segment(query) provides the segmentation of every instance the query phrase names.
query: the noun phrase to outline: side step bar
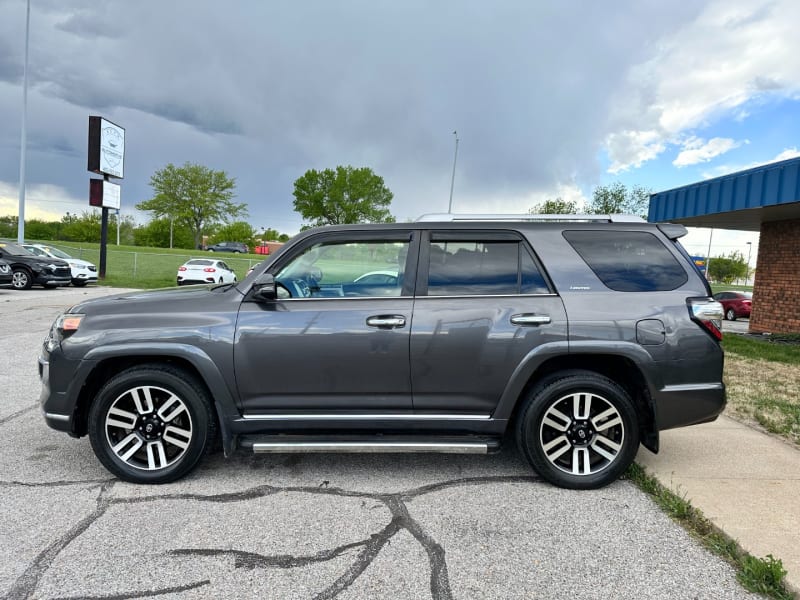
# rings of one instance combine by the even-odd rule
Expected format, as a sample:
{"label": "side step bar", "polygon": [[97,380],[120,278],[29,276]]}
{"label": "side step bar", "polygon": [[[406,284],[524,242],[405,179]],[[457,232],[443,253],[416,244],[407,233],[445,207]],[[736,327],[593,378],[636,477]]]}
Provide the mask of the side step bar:
{"label": "side step bar", "polygon": [[248,436],[240,439],[239,447],[250,448],[255,453],[427,453],[484,454],[499,450],[500,439],[466,436],[462,439],[451,437],[444,438],[418,437],[392,437],[386,436],[358,437],[330,436],[332,437],[290,436]]}

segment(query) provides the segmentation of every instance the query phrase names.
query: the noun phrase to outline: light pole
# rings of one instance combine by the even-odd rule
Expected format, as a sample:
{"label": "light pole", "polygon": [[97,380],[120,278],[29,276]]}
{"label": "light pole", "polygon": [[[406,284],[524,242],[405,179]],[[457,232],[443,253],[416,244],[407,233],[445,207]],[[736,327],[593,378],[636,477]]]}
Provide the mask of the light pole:
{"label": "light pole", "polygon": [[711,228],[709,236],[708,249],[706,257],[706,279],[710,281],[710,258],[711,246],[713,234],[713,228]]}
{"label": "light pole", "polygon": [[456,166],[459,140],[457,135],[457,131],[453,130],[453,134],[455,137],[455,147],[453,168],[451,180],[450,198],[449,199],[448,214],[452,214],[452,205],[453,195],[454,181]]}
{"label": "light pole", "polygon": [[748,286],[750,267],[750,263],[752,247],[752,242],[749,241],[745,243],[748,245],[748,255],[746,267],[747,267],[746,274],[745,286]]}
{"label": "light pole", "polygon": [[28,73],[29,37],[30,13],[30,0],[27,3],[23,78],[23,105],[21,125],[21,132],[19,182],[18,235],[18,243],[22,244],[24,241],[25,198],[26,178],[26,146],[27,136],[26,129],[27,107]]}

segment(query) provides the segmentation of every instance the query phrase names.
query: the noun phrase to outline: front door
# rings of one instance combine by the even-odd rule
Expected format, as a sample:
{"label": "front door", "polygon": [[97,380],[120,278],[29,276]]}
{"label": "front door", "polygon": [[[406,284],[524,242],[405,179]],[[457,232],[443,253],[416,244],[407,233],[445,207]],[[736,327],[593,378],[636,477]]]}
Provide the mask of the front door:
{"label": "front door", "polygon": [[413,277],[405,278],[406,270],[416,265],[416,259],[408,260],[412,244],[412,231],[395,229],[381,232],[322,233],[307,240],[270,269],[278,284],[278,298],[271,302],[242,302],[238,319],[234,352],[237,385],[244,413],[255,414],[273,411],[321,412],[332,411],[408,411],[412,408],[409,357],[409,342],[413,304]]}

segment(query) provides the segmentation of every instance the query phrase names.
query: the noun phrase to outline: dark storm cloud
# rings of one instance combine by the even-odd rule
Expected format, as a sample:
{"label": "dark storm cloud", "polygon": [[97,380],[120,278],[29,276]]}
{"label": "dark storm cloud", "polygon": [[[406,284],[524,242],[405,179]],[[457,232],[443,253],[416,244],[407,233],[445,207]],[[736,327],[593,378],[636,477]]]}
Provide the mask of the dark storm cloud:
{"label": "dark storm cloud", "polygon": [[[147,196],[149,175],[167,162],[199,161],[237,176],[240,199],[250,203],[254,222],[291,217],[291,182],[307,169],[347,164],[366,165],[381,173],[395,193],[395,213],[402,218],[428,210],[431,198],[446,198],[453,155],[453,130],[457,128],[460,140],[457,188],[463,198],[531,193],[573,181],[594,181],[599,171],[598,156],[608,132],[612,98],[632,67],[650,58],[659,37],[692,19],[702,7],[697,3],[636,2],[622,10],[606,3],[456,2],[375,3],[366,1],[293,3],[174,1],[49,3],[32,15],[31,91],[42,96],[41,102],[64,115],[103,114],[124,124],[143,157],[139,174],[126,162],[126,186],[139,200]],[[18,15],[24,3],[7,0],[0,7],[0,40],[19,29],[2,17]],[[57,114],[42,119],[59,128]],[[4,69],[13,77],[13,60]],[[3,170],[0,179],[14,180]]]}

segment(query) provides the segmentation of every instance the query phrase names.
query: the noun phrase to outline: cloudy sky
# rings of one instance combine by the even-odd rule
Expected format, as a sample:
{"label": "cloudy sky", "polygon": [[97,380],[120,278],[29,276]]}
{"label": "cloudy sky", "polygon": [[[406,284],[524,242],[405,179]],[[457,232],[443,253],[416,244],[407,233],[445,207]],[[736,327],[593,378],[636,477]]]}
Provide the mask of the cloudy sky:
{"label": "cloudy sky", "polygon": [[[364,0],[279,2],[182,0],[161,1],[31,0],[26,216],[51,218],[88,209],[86,150],[88,115],[101,115],[126,128],[126,158],[122,194],[123,212],[150,196],[149,176],[167,163],[197,162],[236,177],[238,200],[248,204],[251,225],[295,233],[303,221],[292,209],[292,182],[306,171],[344,164],[372,167],[396,195],[390,210],[400,221],[428,212],[447,212],[456,129],[459,145],[453,205],[455,212],[521,212],[550,197],[584,200],[595,186],[617,181],[662,190],[800,153],[800,39],[796,34],[800,5],[796,0],[714,0],[673,3],[651,0],[611,3],[502,1],[379,2]],[[26,0],[0,1],[0,214],[17,214]],[[745,249],[753,234],[715,234],[714,253]],[[689,241],[690,250],[699,251],[709,232],[695,231]]]}

